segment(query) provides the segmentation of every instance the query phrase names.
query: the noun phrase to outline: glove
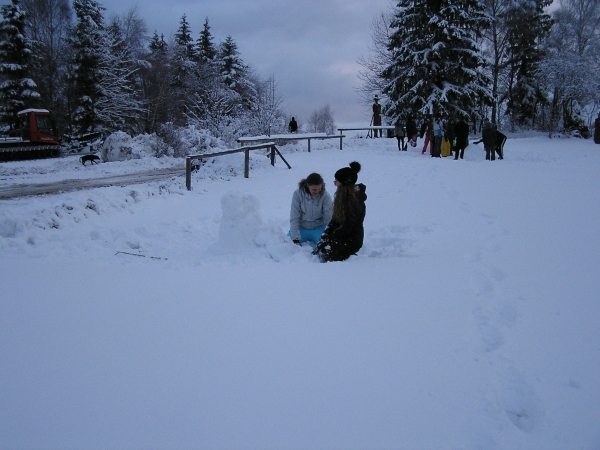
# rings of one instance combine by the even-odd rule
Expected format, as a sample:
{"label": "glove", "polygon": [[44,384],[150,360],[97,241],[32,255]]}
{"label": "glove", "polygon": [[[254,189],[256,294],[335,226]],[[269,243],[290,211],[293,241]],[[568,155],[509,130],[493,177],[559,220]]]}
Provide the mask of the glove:
{"label": "glove", "polygon": [[299,245],[301,244],[299,239],[294,239],[293,242],[294,244]]}

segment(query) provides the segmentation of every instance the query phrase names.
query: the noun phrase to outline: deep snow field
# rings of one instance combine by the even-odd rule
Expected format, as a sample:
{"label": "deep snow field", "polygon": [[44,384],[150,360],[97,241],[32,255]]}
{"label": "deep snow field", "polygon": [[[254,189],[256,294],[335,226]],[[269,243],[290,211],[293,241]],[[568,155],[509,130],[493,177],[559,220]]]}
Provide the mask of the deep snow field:
{"label": "deep snow field", "polygon": [[[482,144],[467,147],[465,160],[433,159],[414,148],[399,153],[394,139],[345,139],[343,151],[336,140],[314,141],[308,154],[305,141],[279,148],[292,167],[291,171],[279,159],[273,168],[263,152],[252,152],[250,178],[243,178],[243,153],[212,159],[193,174],[193,191],[187,191],[183,174],[165,181],[0,201],[0,449],[600,449],[600,147],[587,139],[509,136],[503,161],[485,161]],[[333,173],[355,159],[363,165],[358,181],[366,184],[368,197],[364,248],[346,262],[322,264],[287,238],[290,200],[299,180],[314,171],[321,173],[333,195]],[[83,167],[75,156],[61,159],[0,163],[0,187],[141,171],[185,164],[182,160],[149,158]]]}

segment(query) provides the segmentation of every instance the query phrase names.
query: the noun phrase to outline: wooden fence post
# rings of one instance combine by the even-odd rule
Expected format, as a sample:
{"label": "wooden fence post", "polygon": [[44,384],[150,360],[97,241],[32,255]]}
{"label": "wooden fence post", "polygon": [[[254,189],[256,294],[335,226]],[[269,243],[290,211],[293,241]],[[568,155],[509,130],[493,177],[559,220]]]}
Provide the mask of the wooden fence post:
{"label": "wooden fence post", "polygon": [[186,157],[186,184],[187,190],[191,190],[192,189],[191,182],[191,159],[190,157]]}
{"label": "wooden fence post", "polygon": [[245,156],[245,165],[244,176],[245,178],[249,178],[249,150],[245,150],[244,152]]}

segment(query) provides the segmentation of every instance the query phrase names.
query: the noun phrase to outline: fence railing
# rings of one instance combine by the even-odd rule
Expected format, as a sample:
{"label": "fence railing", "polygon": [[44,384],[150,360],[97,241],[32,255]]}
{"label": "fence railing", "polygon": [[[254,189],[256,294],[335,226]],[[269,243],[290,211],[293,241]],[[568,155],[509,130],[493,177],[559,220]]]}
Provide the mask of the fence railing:
{"label": "fence railing", "polygon": [[249,178],[249,153],[251,150],[270,149],[270,155],[271,165],[275,166],[275,159],[277,154],[287,166],[290,170],[291,167],[279,151],[273,142],[268,142],[263,144],[241,147],[236,149],[208,154],[192,155],[186,157],[186,186],[188,190],[192,190],[191,182],[192,164],[192,160],[201,160],[209,158],[243,152],[245,153],[244,162],[244,177]]}
{"label": "fence railing", "polygon": [[288,134],[275,134],[268,136],[253,136],[249,137],[247,136],[238,138],[237,140],[242,146],[245,143],[267,141],[272,141],[270,140],[288,142],[292,141],[307,140],[308,144],[308,152],[311,152],[311,139],[323,140],[324,139],[340,139],[340,151],[342,148],[342,139],[346,137],[340,133],[340,135],[329,135],[325,133],[303,133],[299,134],[293,133]]}

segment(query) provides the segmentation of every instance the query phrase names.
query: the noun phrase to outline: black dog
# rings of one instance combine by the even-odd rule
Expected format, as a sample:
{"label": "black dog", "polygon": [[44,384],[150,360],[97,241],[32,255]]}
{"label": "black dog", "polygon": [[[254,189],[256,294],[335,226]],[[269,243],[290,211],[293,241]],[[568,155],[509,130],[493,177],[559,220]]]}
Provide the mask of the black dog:
{"label": "black dog", "polygon": [[92,165],[93,164],[97,164],[100,159],[97,155],[91,154],[87,155],[85,155],[81,157],[80,158],[80,162],[85,166],[87,161],[90,161]]}

